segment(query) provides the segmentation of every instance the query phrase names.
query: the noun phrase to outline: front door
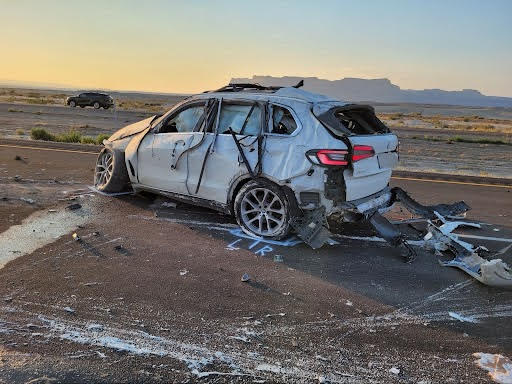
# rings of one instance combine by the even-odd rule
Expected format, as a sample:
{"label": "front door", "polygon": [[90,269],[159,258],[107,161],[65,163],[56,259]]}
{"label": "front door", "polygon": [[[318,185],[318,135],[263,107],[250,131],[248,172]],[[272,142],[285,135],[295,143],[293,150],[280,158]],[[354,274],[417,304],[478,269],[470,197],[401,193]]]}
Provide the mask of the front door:
{"label": "front door", "polygon": [[188,194],[188,189],[186,183],[188,172],[187,150],[197,145],[201,139],[201,135],[198,131],[204,117],[206,100],[185,105],[165,119],[155,131],[145,136],[138,149],[138,176],[140,184],[160,190],[182,194]]}

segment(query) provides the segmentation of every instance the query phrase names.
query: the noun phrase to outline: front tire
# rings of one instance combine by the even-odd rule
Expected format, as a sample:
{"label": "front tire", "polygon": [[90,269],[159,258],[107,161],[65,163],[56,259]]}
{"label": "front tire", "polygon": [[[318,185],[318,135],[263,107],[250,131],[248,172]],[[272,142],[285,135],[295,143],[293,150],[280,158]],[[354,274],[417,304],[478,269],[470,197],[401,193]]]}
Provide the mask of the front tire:
{"label": "front tire", "polygon": [[96,109],[99,109],[100,108],[100,104],[98,102],[94,102],[93,106],[95,110]]}
{"label": "front tire", "polygon": [[279,240],[287,236],[291,229],[289,222],[290,218],[290,205],[286,196],[279,186],[271,182],[264,179],[251,180],[241,188],[236,197],[234,204],[235,218],[243,231],[252,236],[263,237],[275,240]]}
{"label": "front tire", "polygon": [[70,107],[76,107],[76,102],[74,101],[70,101],[69,104]]}
{"label": "front tire", "polygon": [[119,192],[125,190],[129,183],[129,178],[124,161],[124,153],[113,151],[104,147],[98,156],[96,163],[94,179],[94,186],[100,191],[108,193]]}

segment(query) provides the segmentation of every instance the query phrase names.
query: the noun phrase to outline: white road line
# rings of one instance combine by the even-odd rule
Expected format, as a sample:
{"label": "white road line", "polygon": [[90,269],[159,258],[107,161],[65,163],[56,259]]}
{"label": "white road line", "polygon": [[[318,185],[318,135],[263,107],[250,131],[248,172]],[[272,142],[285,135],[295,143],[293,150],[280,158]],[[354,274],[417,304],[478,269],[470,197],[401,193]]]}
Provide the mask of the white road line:
{"label": "white road line", "polygon": [[488,237],[484,236],[470,235],[456,234],[458,237],[467,238],[477,239],[482,240],[497,241],[501,242],[512,243],[512,239],[506,238]]}

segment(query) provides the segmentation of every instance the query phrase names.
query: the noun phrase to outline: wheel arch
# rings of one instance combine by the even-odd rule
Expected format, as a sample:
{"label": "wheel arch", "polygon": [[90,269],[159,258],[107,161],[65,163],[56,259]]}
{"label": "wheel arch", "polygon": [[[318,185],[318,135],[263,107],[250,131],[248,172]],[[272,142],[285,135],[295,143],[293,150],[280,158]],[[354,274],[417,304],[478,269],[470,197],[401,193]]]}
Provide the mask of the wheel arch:
{"label": "wheel arch", "polygon": [[[227,204],[230,214],[234,215],[234,203],[237,195],[243,186],[253,179],[249,174],[244,174],[235,179],[231,184],[228,194]],[[256,179],[264,180],[273,184],[277,186],[282,189],[287,198],[290,205],[292,215],[296,215],[299,211],[297,199],[294,192],[288,185],[284,185],[280,184],[268,177],[264,176],[258,176]]]}

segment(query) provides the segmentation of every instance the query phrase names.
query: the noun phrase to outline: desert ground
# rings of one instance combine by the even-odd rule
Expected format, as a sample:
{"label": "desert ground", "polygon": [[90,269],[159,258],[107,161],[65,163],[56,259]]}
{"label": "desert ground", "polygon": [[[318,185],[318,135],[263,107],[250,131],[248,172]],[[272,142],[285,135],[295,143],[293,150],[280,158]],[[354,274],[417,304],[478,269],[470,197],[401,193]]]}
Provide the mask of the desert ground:
{"label": "desert ground", "polygon": [[[314,251],[295,237],[276,243],[244,236],[231,217],[148,194],[105,196],[90,190],[98,145],[30,140],[31,129],[39,124],[56,136],[72,129],[92,138],[156,113],[155,106],[137,109],[96,110],[64,107],[60,102],[37,105],[12,94],[0,104],[0,278],[0,383],[238,382],[243,383],[485,383],[505,372],[512,356],[512,292],[483,285],[459,269],[439,266],[438,257],[424,247],[415,247],[418,256],[412,264],[404,263],[398,253],[364,225],[338,228],[330,244]],[[383,119],[395,128],[401,138],[402,167],[417,173],[434,171],[438,167],[462,174],[511,178],[509,144],[464,143],[449,139],[412,138],[415,128],[401,128],[398,121],[420,120],[429,137],[437,135],[438,125],[470,124],[457,116],[476,116],[471,112],[431,121],[426,112],[391,110],[376,106]],[[458,229],[461,239],[483,245],[512,265],[512,188],[506,179],[496,183],[456,181],[452,176],[439,180],[411,177],[393,177],[392,186],[401,186],[423,204],[448,203],[464,199],[472,208],[465,219],[482,227]],[[400,224],[409,239],[420,240],[426,222]],[[167,109],[180,98],[158,100],[149,95],[141,102]],[[487,133],[456,128],[449,134],[481,138]],[[396,208],[387,215],[394,220],[411,219],[409,212]],[[481,114],[486,125],[508,120],[505,116]],[[475,353],[487,353],[487,363],[479,367]],[[244,274],[251,276],[247,283],[240,280]]]}

